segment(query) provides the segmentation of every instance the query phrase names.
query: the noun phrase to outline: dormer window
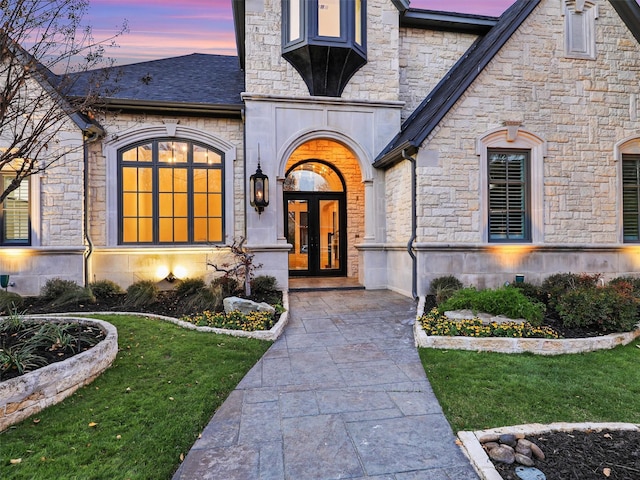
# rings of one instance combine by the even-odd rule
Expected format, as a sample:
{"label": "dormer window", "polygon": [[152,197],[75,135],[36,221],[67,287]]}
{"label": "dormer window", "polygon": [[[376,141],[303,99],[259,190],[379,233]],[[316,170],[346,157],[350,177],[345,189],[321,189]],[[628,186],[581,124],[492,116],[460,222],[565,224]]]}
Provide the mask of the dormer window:
{"label": "dormer window", "polygon": [[306,84],[311,95],[339,97],[350,79],[366,62],[366,0],[282,0],[283,24],[283,57],[299,72]]}
{"label": "dormer window", "polygon": [[598,15],[597,5],[590,1],[586,0],[569,0],[565,2],[564,14],[565,18],[565,56],[569,58],[595,59],[596,55],[595,26]]}

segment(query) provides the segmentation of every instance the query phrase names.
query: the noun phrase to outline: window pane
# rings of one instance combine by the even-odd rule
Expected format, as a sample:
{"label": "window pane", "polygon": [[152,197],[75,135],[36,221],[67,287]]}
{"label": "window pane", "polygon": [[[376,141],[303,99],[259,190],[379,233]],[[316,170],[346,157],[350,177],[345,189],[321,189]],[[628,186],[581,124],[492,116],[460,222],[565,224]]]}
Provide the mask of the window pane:
{"label": "window pane", "polygon": [[160,193],[159,196],[159,211],[158,213],[160,217],[169,217],[173,216],[173,195],[169,193]]}
{"label": "window pane", "polygon": [[138,241],[146,243],[150,243],[153,242],[153,223],[152,218],[142,218],[139,222],[139,236]]}
{"label": "window pane", "polygon": [[222,216],[222,196],[218,194],[209,195],[208,203],[209,205],[209,216]]}
{"label": "window pane", "polygon": [[362,13],[362,0],[355,0],[355,40],[358,45],[362,45],[362,20],[363,22]]}
{"label": "window pane", "polygon": [[133,217],[137,216],[138,212],[138,201],[137,203],[138,195],[135,193],[123,193],[123,215],[126,217]]}
{"label": "window pane", "polygon": [[138,169],[131,167],[126,167],[122,169],[122,185],[123,191],[137,191],[137,173]]}
{"label": "window pane", "polygon": [[174,220],[174,242],[188,242],[188,224],[186,218],[178,218]]}
{"label": "window pane", "polygon": [[158,142],[158,161],[164,163],[186,163],[188,158],[188,143],[184,142]]}
{"label": "window pane", "polygon": [[333,37],[340,37],[340,0],[318,0],[318,33],[320,36]]}
{"label": "window pane", "polygon": [[213,151],[201,146],[195,145],[193,147],[193,162],[196,163],[217,164],[221,164],[222,160],[221,155],[214,151]]}
{"label": "window pane", "polygon": [[194,192],[206,192],[208,187],[207,174],[207,170],[199,169],[194,169],[193,179],[194,187]]}
{"label": "window pane", "polygon": [[209,219],[209,242],[220,242],[223,240],[222,235],[222,219]]}
{"label": "window pane", "polygon": [[208,189],[209,192],[222,192],[222,171],[218,169],[214,170],[208,170],[208,184],[209,188]]}
{"label": "window pane", "polygon": [[123,152],[122,156],[122,160],[127,161],[150,162],[152,159],[152,144],[149,143],[144,145],[138,146]]}
{"label": "window pane", "polygon": [[124,242],[138,242],[138,222],[136,218],[124,218],[123,221],[123,230],[122,234]]}
{"label": "window pane", "polygon": [[289,0],[289,36],[288,41],[294,41],[300,38],[301,34],[300,11],[300,2],[303,0]]}
{"label": "window pane", "polygon": [[194,242],[198,243],[201,242],[205,242],[209,241],[207,233],[207,225],[208,221],[204,218],[194,218]]}
{"label": "window pane", "polygon": [[138,196],[138,204],[139,202],[138,209],[139,207],[138,215],[142,217],[151,217],[153,214],[153,198],[151,193],[140,193]]}
{"label": "window pane", "polygon": [[173,237],[173,218],[159,218],[159,241],[164,243],[173,242],[174,238]]}
{"label": "window pane", "polygon": [[187,194],[174,194],[174,216],[179,217],[187,217],[188,213]]}
{"label": "window pane", "polygon": [[207,194],[194,194],[194,217],[203,217],[207,215]]}

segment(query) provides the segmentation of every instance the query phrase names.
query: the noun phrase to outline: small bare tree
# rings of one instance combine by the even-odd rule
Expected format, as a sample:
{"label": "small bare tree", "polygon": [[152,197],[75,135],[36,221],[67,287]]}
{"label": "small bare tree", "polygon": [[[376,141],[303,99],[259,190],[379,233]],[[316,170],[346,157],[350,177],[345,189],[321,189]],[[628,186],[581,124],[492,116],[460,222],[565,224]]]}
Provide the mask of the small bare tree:
{"label": "small bare tree", "polygon": [[[254,270],[261,268],[263,264],[254,264],[253,260],[255,255],[250,253],[244,248],[245,238],[240,238],[239,240],[235,239],[230,247],[229,247],[233,256],[233,263],[229,263],[215,264],[207,261],[207,265],[212,267],[218,272],[223,272],[225,277],[233,278],[238,281],[242,280],[244,285],[244,292],[247,297],[251,296],[251,281]],[[216,247],[218,249],[227,247]]]}
{"label": "small bare tree", "polygon": [[[106,62],[105,47],[126,30],[126,25],[114,36],[104,41],[95,42],[89,26],[83,26],[82,20],[88,8],[88,0],[0,0],[0,170],[11,173],[11,181],[0,186],[0,203],[19,186],[24,179],[42,171],[60,160],[74,148],[64,143],[65,133],[71,120],[88,135],[100,129],[91,123],[93,109],[97,106],[100,82],[98,78],[88,82],[80,74],[101,66]],[[85,80],[82,93],[74,92],[75,82],[81,77]]]}

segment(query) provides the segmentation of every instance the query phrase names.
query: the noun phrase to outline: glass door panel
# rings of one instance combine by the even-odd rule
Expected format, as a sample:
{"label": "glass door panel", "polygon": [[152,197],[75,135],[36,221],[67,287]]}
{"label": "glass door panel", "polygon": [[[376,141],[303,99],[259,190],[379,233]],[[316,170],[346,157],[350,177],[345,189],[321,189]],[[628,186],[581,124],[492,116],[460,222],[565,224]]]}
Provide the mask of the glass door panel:
{"label": "glass door panel", "polygon": [[309,270],[309,207],[307,200],[290,199],[287,203],[287,240],[293,247],[289,253],[289,269],[292,270],[304,271]]}
{"label": "glass door panel", "polygon": [[319,200],[319,206],[318,210],[319,216],[320,271],[340,270],[341,265],[340,246],[340,215],[339,202],[336,198],[331,200]]}

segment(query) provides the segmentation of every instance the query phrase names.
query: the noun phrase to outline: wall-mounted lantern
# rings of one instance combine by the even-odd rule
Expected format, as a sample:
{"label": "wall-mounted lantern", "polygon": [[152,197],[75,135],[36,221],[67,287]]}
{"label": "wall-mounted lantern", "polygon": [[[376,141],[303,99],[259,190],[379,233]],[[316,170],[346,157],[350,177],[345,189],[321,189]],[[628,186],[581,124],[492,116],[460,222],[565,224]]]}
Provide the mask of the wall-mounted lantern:
{"label": "wall-mounted lantern", "polygon": [[256,172],[250,176],[250,205],[255,208],[259,215],[263,212],[264,208],[269,205],[269,178],[262,172],[259,158]]}

